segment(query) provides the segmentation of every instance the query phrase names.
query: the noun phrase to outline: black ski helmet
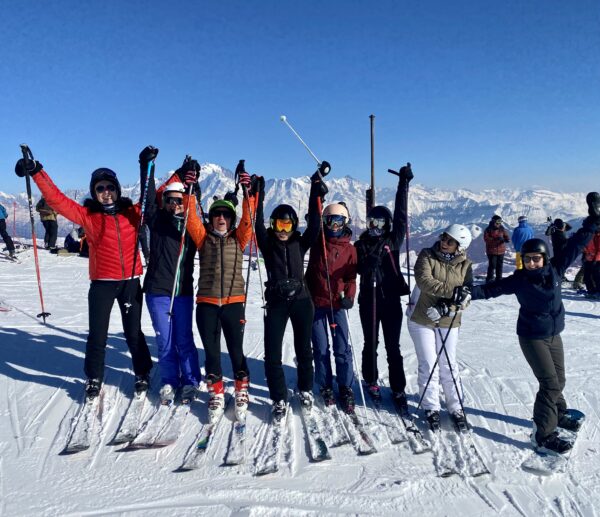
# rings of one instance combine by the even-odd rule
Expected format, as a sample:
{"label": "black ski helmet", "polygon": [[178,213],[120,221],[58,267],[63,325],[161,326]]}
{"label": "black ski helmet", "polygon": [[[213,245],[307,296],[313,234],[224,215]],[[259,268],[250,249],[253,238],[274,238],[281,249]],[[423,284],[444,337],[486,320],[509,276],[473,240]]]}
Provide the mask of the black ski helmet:
{"label": "black ski helmet", "polygon": [[541,254],[544,258],[544,265],[547,263],[549,254],[548,246],[544,240],[537,238],[526,240],[523,244],[521,248],[521,256],[524,257],[526,253],[537,253]]}
{"label": "black ski helmet", "polygon": [[121,196],[121,187],[117,177],[116,173],[110,169],[106,168],[100,168],[93,171],[91,176],[90,185],[90,194],[92,199],[96,199],[96,195],[95,188],[96,184],[101,181],[108,181],[115,185],[118,200]]}
{"label": "black ski helmet", "polygon": [[385,231],[389,231],[391,229],[392,219],[392,213],[387,207],[382,205],[378,205],[370,209],[367,215],[367,219],[372,218],[385,219],[386,221],[384,229]]}
{"label": "black ski helmet", "polygon": [[276,219],[288,220],[292,220],[292,231],[296,231],[298,224],[298,217],[296,212],[292,206],[285,204],[279,204],[272,212],[270,218],[270,225],[272,229]]}

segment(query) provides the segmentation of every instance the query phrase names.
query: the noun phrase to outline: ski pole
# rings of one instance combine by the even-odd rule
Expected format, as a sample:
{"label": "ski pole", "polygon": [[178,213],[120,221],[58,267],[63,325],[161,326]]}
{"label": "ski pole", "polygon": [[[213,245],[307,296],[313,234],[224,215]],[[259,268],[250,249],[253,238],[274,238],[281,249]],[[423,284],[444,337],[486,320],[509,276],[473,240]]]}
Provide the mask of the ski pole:
{"label": "ski pole", "polygon": [[[322,163],[327,163],[325,162],[321,162],[312,151],[296,131],[289,123],[285,115],[281,115],[280,119],[283,123],[287,125],[288,127],[298,139],[306,149],[309,153],[315,160],[320,167]],[[327,165],[321,173],[325,175],[329,173],[329,168]]]}
{"label": "ski pole", "polygon": [[184,248],[188,217],[189,215],[190,198],[192,194],[193,186],[191,182],[187,193],[188,197],[188,203],[186,208],[185,213],[182,230],[181,232],[180,247],[177,260],[170,302],[168,316],[169,321],[171,320],[173,313],[174,298],[175,296],[177,284],[179,279],[180,267]]}
{"label": "ski pole", "polygon": [[442,351],[444,351],[446,342],[452,329],[452,326],[458,314],[458,310],[456,310],[448,328],[445,338],[442,337],[440,328],[439,327],[439,322],[436,322],[436,327],[442,340],[442,345],[440,349],[437,354],[435,361],[424,389],[422,393],[418,404],[416,410],[417,411],[420,409],[423,399],[426,393],[436,367],[438,364]]}
{"label": "ski pole", "polygon": [[332,334],[335,338],[336,327],[337,325],[334,320],[333,302],[330,278],[328,260],[328,255],[326,246],[326,242],[324,230],[322,207],[322,201],[320,195],[317,199],[317,207],[320,215],[321,225],[321,232],[323,253],[325,264],[326,279],[328,292],[329,296],[329,301],[331,317],[331,322],[329,325],[332,331]]}
{"label": "ski pole", "polygon": [[[409,300],[408,304],[410,305],[410,294],[411,290],[410,271],[410,259],[409,261],[410,246],[409,242],[410,238],[410,233],[408,211],[408,204],[409,186],[407,182],[406,189],[406,201],[405,210],[406,218],[405,222],[406,226],[406,254],[407,276],[407,284],[409,291]],[[400,177],[400,172],[392,169],[388,169],[388,172],[397,176]],[[407,162],[407,167],[411,167],[410,162]]]}
{"label": "ski pole", "polygon": [[346,321],[348,328],[348,336],[350,343],[350,347],[352,352],[354,367],[355,372],[357,377],[363,408],[363,413],[366,422],[367,420],[367,414],[366,403],[359,370],[357,361],[356,354],[354,347],[354,341],[352,337],[352,334],[348,312],[347,308],[345,311]]}
{"label": "ski pole", "polygon": [[32,240],[37,281],[41,307],[41,312],[36,316],[42,318],[45,325],[46,323],[46,317],[50,316],[50,313],[45,311],[42,287],[40,270],[39,265],[39,260],[37,250],[37,242],[35,230],[35,223],[33,209],[30,175],[27,166],[27,161],[30,160],[35,167],[34,159],[31,151],[25,143],[20,145],[23,157],[24,163],[26,183],[26,188],[27,192],[31,226]]}
{"label": "ski pole", "polygon": [[[463,414],[465,417],[465,421],[468,425],[466,413],[464,407],[463,400],[460,392],[458,388],[457,382],[453,372],[452,366],[449,358],[447,350],[445,346],[445,340],[443,348],[453,382],[460,404]],[[438,332],[441,338],[442,338],[440,329],[437,327]]]}

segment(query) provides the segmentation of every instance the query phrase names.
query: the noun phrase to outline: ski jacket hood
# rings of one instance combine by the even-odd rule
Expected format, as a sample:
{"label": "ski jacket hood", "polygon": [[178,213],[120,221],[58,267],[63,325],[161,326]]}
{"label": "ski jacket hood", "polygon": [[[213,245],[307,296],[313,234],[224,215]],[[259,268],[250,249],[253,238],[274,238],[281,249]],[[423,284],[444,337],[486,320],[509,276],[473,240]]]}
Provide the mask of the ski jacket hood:
{"label": "ski jacket hood", "polygon": [[534,231],[532,227],[525,221],[520,221],[518,226],[514,229],[511,238],[515,251],[520,252],[523,244],[528,240],[534,237]]}

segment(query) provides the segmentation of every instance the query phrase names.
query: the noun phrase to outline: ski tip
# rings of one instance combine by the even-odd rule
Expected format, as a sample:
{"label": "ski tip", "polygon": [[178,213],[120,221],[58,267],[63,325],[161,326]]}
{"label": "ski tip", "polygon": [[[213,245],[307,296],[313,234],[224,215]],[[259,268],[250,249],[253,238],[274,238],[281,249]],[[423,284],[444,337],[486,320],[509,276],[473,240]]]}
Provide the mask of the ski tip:
{"label": "ski tip", "polygon": [[61,456],[67,456],[76,454],[83,451],[87,450],[89,447],[80,447],[82,448],[74,447],[66,447],[66,448],[62,450],[59,454]]}

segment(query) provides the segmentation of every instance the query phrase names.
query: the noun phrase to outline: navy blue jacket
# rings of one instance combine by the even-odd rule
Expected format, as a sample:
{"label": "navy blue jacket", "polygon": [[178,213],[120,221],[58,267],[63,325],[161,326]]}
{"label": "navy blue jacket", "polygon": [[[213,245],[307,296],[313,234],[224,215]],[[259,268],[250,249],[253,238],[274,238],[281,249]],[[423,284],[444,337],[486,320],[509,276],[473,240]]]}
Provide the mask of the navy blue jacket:
{"label": "navy blue jacket", "polygon": [[583,221],[582,228],[569,238],[562,255],[553,258],[541,268],[534,270],[522,269],[507,277],[492,283],[473,287],[472,294],[472,300],[487,299],[507,294],[515,294],[520,305],[519,315],[517,323],[517,336],[533,339],[542,339],[557,335],[563,331],[565,310],[562,302],[561,285],[563,274],[570,265],[580,255],[582,250],[592,238],[597,226],[593,221],[588,218]]}

